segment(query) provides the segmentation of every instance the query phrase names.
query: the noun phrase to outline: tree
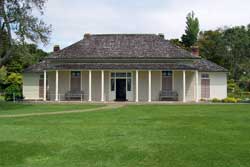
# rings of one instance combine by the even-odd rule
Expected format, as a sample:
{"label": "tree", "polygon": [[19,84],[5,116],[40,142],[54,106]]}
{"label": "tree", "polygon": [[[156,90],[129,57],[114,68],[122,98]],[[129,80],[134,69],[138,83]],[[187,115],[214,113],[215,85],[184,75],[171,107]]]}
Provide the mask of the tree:
{"label": "tree", "polygon": [[12,56],[13,48],[14,44],[13,33],[19,41],[24,42],[27,40],[35,43],[40,42],[47,45],[51,31],[51,26],[47,26],[42,20],[34,16],[33,13],[34,9],[37,9],[41,15],[43,15],[43,11],[46,0],[0,0],[0,38],[1,36],[0,43],[0,66],[6,63]]}
{"label": "tree", "polygon": [[199,29],[199,21],[197,17],[195,17],[195,13],[193,11],[189,13],[188,14],[186,18],[186,27],[185,34],[183,34],[181,38],[182,40],[183,45],[188,48],[189,48],[197,42],[198,34],[200,30]]}
{"label": "tree", "polygon": [[249,75],[250,69],[249,71],[250,65],[249,63],[250,59],[250,30],[248,27],[242,26],[238,26],[230,28],[225,29],[225,30],[223,34],[223,38],[225,45],[226,50],[224,54],[227,58],[226,65],[230,70],[230,76],[236,80],[239,80],[243,73],[247,73]]}
{"label": "tree", "polygon": [[40,61],[45,57],[48,56],[48,53],[47,53],[42,50],[37,48],[37,45],[33,44],[26,44],[26,43],[22,45],[15,45],[13,49],[12,58],[13,59],[8,60],[6,64],[6,65],[8,72],[12,72],[19,73],[23,72],[23,69],[27,68],[27,67]]}
{"label": "tree", "polygon": [[6,67],[2,66],[0,69],[0,92],[2,92],[4,90],[5,82],[7,78],[7,72]]}
{"label": "tree", "polygon": [[225,58],[224,54],[225,50],[225,47],[223,39],[223,30],[219,29],[214,31],[212,30],[211,30],[200,32],[199,37],[197,43],[199,47],[200,51],[200,56],[207,59],[212,61],[220,65],[225,66]]}
{"label": "tree", "polygon": [[246,78],[250,78],[250,63],[249,65],[250,57],[250,26],[235,26],[237,27],[226,28],[201,32],[198,40],[198,44],[200,48],[200,55],[205,58],[214,62],[228,69],[229,71],[229,78],[237,81],[242,80],[246,80]]}
{"label": "tree", "polygon": [[7,75],[7,73],[6,66],[5,68],[4,66],[0,68],[0,85],[2,85],[6,79]]}
{"label": "tree", "polygon": [[184,49],[187,49],[179,39],[178,38],[176,39],[172,39],[168,40],[171,41],[169,42],[176,46],[178,46]]}

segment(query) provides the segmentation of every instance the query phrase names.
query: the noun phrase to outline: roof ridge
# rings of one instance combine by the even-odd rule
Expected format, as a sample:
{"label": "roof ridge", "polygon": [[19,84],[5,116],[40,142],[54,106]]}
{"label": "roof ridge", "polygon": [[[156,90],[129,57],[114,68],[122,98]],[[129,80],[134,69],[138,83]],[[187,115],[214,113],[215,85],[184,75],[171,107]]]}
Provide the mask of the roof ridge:
{"label": "roof ridge", "polygon": [[104,34],[106,33],[102,34],[97,34],[99,33],[95,34],[90,34],[90,36],[122,36],[126,35],[137,36],[158,36],[158,34],[150,33],[110,33]]}

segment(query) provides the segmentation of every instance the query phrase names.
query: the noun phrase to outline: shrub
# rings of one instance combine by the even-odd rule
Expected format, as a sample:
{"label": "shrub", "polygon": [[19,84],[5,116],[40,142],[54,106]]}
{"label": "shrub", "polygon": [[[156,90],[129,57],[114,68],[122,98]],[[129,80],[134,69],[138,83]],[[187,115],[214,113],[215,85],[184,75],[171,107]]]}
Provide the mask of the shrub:
{"label": "shrub", "polygon": [[5,100],[8,101],[13,101],[14,99],[15,96],[15,100],[19,100],[23,99],[22,92],[22,90],[20,86],[16,84],[13,84],[9,86],[5,89]]}
{"label": "shrub", "polygon": [[217,98],[213,98],[212,101],[213,103],[217,103],[222,102],[221,100]]}
{"label": "shrub", "polygon": [[9,85],[13,84],[22,85],[22,78],[21,74],[17,73],[12,73],[7,77],[6,82],[6,84],[11,84]]}
{"label": "shrub", "polygon": [[238,102],[242,103],[250,103],[250,99],[248,98],[244,99],[243,99]]}
{"label": "shrub", "polygon": [[230,97],[223,99],[222,102],[227,103],[237,103],[239,101],[237,99],[232,97]]}
{"label": "shrub", "polygon": [[204,102],[208,100],[201,98],[203,99],[200,99],[201,102]]}

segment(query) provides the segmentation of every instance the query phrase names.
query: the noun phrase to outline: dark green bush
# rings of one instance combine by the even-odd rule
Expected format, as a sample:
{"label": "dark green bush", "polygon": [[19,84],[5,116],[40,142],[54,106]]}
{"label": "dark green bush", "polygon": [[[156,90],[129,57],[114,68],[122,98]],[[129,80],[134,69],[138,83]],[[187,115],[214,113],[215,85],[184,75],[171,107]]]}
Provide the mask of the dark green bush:
{"label": "dark green bush", "polygon": [[20,86],[17,84],[12,84],[6,88],[5,91],[5,100],[8,101],[13,101],[15,97],[15,100],[19,100],[23,99],[21,86]]}

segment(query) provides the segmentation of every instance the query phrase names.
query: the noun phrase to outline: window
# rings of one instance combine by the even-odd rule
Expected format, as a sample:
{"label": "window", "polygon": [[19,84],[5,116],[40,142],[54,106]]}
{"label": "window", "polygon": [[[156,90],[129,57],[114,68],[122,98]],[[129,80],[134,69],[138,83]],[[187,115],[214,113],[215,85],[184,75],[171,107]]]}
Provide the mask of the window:
{"label": "window", "polygon": [[201,77],[203,79],[209,79],[209,74],[202,74]]}
{"label": "window", "polygon": [[80,73],[81,75],[80,71],[72,71],[71,74],[72,77],[80,77]]}
{"label": "window", "polygon": [[111,77],[115,77],[115,73],[111,73]]}
{"label": "window", "polygon": [[44,79],[44,75],[40,75],[40,80],[43,80]]}
{"label": "window", "polygon": [[172,76],[172,71],[163,71],[162,74],[162,76]]}
{"label": "window", "polygon": [[[40,75],[40,80],[44,80],[44,75],[42,75],[44,74]],[[46,75],[46,80],[48,80],[48,75]]]}
{"label": "window", "polygon": [[131,91],[131,79],[127,79],[127,91]]}
{"label": "window", "polygon": [[119,79],[124,79],[126,82],[126,91],[132,91],[132,73],[130,72],[111,72],[110,75],[111,76],[110,83],[110,91],[116,91],[116,80]]}
{"label": "window", "polygon": [[127,77],[131,77],[131,73],[127,73]]}
{"label": "window", "polygon": [[116,77],[126,77],[126,73],[116,73]]}
{"label": "window", "polygon": [[111,91],[114,91],[115,89],[115,79],[111,79]]}

